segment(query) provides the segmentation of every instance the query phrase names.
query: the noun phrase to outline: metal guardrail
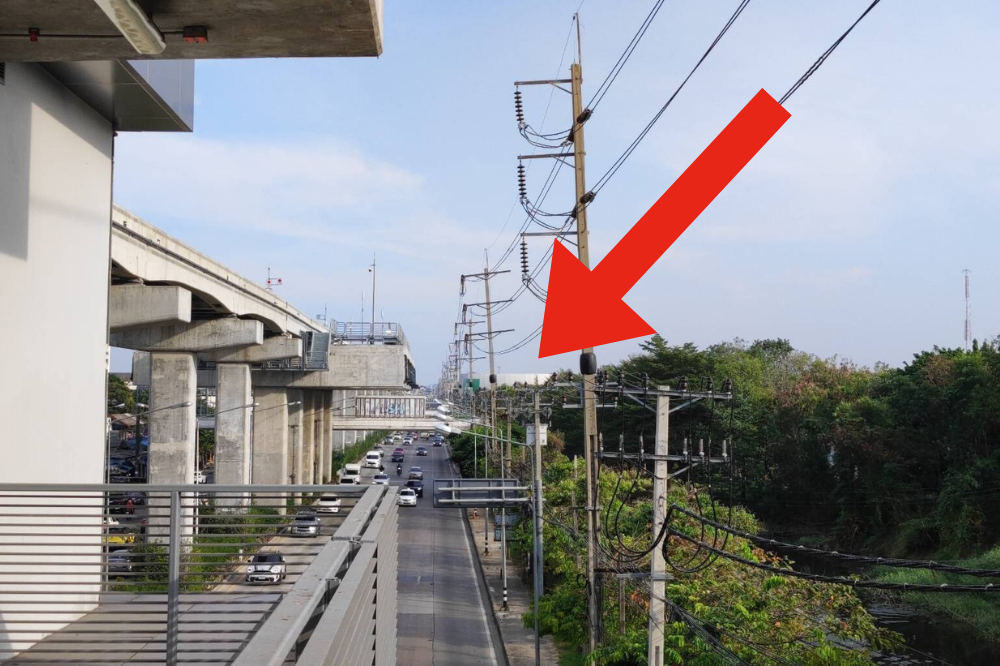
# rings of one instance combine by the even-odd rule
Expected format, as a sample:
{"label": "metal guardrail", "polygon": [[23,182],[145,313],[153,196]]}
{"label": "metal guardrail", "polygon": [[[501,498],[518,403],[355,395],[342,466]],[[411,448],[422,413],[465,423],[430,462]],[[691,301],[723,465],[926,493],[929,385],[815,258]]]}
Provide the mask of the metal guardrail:
{"label": "metal guardrail", "polygon": [[401,326],[397,323],[391,322],[375,322],[373,327],[371,322],[360,323],[333,321],[331,325],[333,344],[367,344],[390,345],[407,345],[406,339]]}
{"label": "metal guardrail", "polygon": [[530,499],[527,495],[527,491],[531,490],[531,486],[523,486],[517,478],[482,478],[474,479],[452,478],[450,479],[435,479],[433,483],[433,505],[436,509],[440,507],[479,508],[514,508],[528,503]]}
{"label": "metal guardrail", "polygon": [[[314,566],[293,588],[274,612],[274,619],[259,630],[235,662],[233,666],[278,666],[289,662],[315,666],[335,665],[394,666],[396,662],[396,622],[397,520],[396,487],[371,486],[319,556]],[[333,586],[336,592],[328,596],[323,593]]]}
{"label": "metal guardrail", "polygon": [[[255,664],[293,662],[308,643],[327,606],[362,592],[336,583],[355,568],[368,566],[354,536],[380,538],[378,575],[391,566],[393,578],[384,589],[395,588],[395,500],[387,488],[350,486],[72,485],[4,484],[0,486],[0,664],[74,663]],[[285,621],[293,614],[297,618],[285,650],[263,656],[255,647],[257,639]],[[317,513],[316,498],[334,493],[341,499],[338,513]],[[377,512],[393,516],[370,533]],[[394,595],[384,594],[377,608],[392,600],[391,615],[395,619]],[[303,594],[313,602],[300,604]]]}

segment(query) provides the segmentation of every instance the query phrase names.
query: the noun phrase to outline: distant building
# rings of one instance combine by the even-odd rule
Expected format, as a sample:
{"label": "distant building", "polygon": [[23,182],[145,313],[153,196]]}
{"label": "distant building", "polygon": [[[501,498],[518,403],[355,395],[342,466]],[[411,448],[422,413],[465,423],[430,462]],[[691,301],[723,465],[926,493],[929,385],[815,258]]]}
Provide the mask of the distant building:
{"label": "distant building", "polygon": [[[505,386],[512,386],[516,383],[533,385],[537,382],[540,386],[551,378],[551,373],[497,373],[497,383],[498,387]],[[474,384],[478,384],[480,388],[489,388],[489,376],[487,371],[483,373],[476,373],[474,376]],[[467,373],[460,376],[460,382],[462,386],[467,385],[468,379]]]}

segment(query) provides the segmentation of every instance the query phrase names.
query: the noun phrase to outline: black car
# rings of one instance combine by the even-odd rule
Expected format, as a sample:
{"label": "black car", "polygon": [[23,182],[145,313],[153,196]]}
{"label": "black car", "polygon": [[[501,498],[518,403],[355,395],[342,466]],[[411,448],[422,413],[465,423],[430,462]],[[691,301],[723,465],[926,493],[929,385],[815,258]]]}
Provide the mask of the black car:
{"label": "black car", "polygon": [[393,453],[390,460],[391,462],[398,463],[405,461],[405,455],[401,453]]}
{"label": "black car", "polygon": [[435,440],[433,444],[434,447],[439,447],[443,446],[442,442],[438,440]]}
{"label": "black car", "polygon": [[406,482],[405,487],[409,488],[415,491],[417,497],[422,498],[424,486],[422,481],[420,480],[411,479]]}
{"label": "black car", "polygon": [[428,450],[427,448],[423,446],[419,446],[416,450],[416,455],[419,456],[427,456],[428,454]]}

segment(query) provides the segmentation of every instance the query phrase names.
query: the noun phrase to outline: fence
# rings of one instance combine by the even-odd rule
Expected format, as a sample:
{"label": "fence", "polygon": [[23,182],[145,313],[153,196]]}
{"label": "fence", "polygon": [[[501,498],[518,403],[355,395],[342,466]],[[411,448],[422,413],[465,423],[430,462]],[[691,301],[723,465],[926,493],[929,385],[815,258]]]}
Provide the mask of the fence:
{"label": "fence", "polygon": [[335,321],[330,324],[333,344],[369,344],[392,345],[406,345],[406,339],[401,326],[397,323],[389,322],[375,322],[374,327],[371,322],[360,323]]}
{"label": "fence", "polygon": [[[391,614],[393,642],[395,630],[395,492],[381,486],[150,486],[139,484],[55,486],[51,485],[0,484],[0,664],[56,663],[251,664],[294,663],[309,645],[312,632],[330,605],[366,603],[368,577],[351,572],[365,571],[376,558],[379,597],[373,602],[381,619]],[[295,614],[297,631],[287,635],[288,649],[262,653],[256,640]],[[340,501],[337,508],[315,505],[318,497],[335,493]],[[395,647],[390,660],[376,658],[374,643],[368,664],[395,664]],[[389,628],[383,623],[369,634],[382,640]],[[247,661],[242,654],[253,646],[254,657]],[[365,551],[367,541],[377,545]]]}

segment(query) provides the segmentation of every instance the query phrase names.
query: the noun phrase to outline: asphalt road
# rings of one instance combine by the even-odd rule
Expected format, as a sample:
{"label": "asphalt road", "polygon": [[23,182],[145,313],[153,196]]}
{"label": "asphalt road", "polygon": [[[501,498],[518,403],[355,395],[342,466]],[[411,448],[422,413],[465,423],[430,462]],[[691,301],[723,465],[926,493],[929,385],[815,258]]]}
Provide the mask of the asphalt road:
{"label": "asphalt road", "polygon": [[[446,447],[432,447],[430,441],[418,440],[413,447],[407,447],[403,481],[396,478],[394,465],[386,465],[393,486],[405,483],[405,473],[412,464],[422,466],[424,473],[425,497],[418,499],[417,507],[399,507],[399,519],[397,663],[403,666],[465,666],[471,664],[496,664],[487,623],[486,606],[477,581],[471,549],[459,509],[433,508],[431,496],[434,478],[450,478],[454,476]],[[425,445],[431,454],[427,457],[416,457],[416,445]]]}

